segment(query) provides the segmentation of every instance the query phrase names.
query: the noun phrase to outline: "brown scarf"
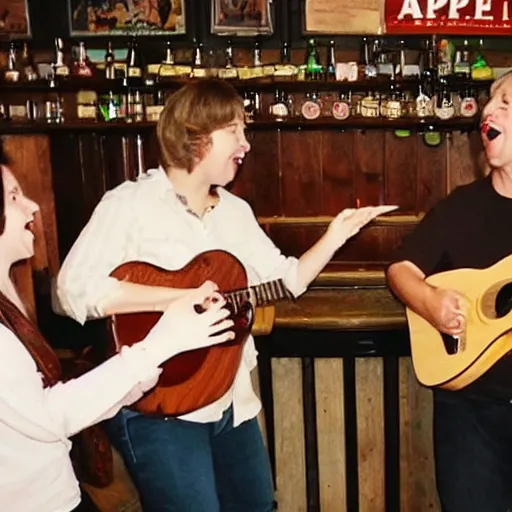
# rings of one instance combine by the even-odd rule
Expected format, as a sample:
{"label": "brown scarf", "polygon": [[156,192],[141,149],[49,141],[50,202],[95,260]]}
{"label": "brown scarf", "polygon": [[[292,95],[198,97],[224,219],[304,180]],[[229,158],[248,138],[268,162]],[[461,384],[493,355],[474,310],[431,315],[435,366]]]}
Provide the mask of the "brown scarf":
{"label": "brown scarf", "polygon": [[[26,317],[13,302],[0,292],[0,321],[16,335],[31,355],[43,377],[43,387],[51,387],[63,379],[63,373],[58,356],[46,341],[44,337],[35,324]],[[79,479],[97,487],[103,487],[110,484],[113,479],[113,462],[110,444],[107,437],[100,426],[96,425],[86,429],[74,437],[72,456],[76,473]],[[76,377],[79,372],[73,372],[71,378]]]}

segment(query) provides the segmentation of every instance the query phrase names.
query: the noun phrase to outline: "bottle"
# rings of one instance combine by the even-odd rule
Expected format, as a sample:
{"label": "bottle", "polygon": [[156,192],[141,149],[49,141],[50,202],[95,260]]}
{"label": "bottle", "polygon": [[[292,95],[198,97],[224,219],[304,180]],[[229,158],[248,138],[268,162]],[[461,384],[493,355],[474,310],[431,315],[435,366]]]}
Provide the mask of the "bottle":
{"label": "bottle", "polygon": [[33,81],[38,79],[39,77],[30,52],[27,42],[23,42],[23,45],[21,55],[21,67],[23,71],[23,79],[27,81]]}
{"label": "bottle", "polygon": [[231,39],[227,39],[227,44],[225,50],[225,59],[224,68],[219,69],[219,78],[226,79],[234,79],[238,76],[236,67],[234,66],[234,62],[233,47]]}
{"label": "bottle", "polygon": [[445,80],[440,80],[440,88],[436,99],[436,103],[434,108],[434,112],[436,116],[440,119],[445,120],[452,118],[455,112],[455,110],[451,95],[449,91]]}
{"label": "bottle", "polygon": [[4,80],[8,82],[16,82],[20,81],[21,76],[22,76],[18,67],[18,64],[16,56],[16,51],[15,46],[13,42],[11,42],[9,47],[8,60],[7,68],[4,73]]}
{"label": "bottle", "polygon": [[289,111],[286,100],[285,93],[276,88],[273,102],[269,105],[269,112],[272,118],[276,121],[283,121],[287,119],[289,115]]}
{"label": "bottle", "polygon": [[73,75],[80,77],[91,78],[93,75],[93,71],[92,66],[86,52],[85,43],[81,41],[79,44],[77,57],[74,63],[73,68]]}
{"label": "bottle", "polygon": [[63,42],[61,38],[55,38],[54,45],[55,43],[55,60],[53,64],[52,62],[52,67],[54,78],[65,78],[69,76],[70,72],[69,67],[65,64],[64,59],[64,47]]}
{"label": "bottle", "polygon": [[399,119],[402,115],[402,106],[400,100],[400,96],[395,79],[394,72],[391,76],[390,81],[389,92],[387,100],[385,100],[385,109],[380,113],[385,117],[389,119]]}
{"label": "bottle", "polygon": [[134,90],[129,88],[127,96],[127,113],[126,118],[127,122],[142,122],[144,119],[144,107],[141,95],[139,90],[137,89]]}
{"label": "bottle", "polygon": [[194,56],[192,70],[192,78],[203,78],[207,76],[207,72],[203,62],[203,50],[204,52],[203,44],[197,41],[194,50]]}
{"label": "bottle", "polygon": [[170,40],[166,40],[166,47],[165,58],[160,65],[158,69],[158,76],[160,79],[166,77],[175,76],[176,72],[175,67],[175,61],[173,48]]}
{"label": "bottle", "polygon": [[307,92],[305,99],[301,106],[301,112],[303,117],[308,120],[312,120],[316,119],[320,116],[322,104],[319,97],[318,92],[314,91],[311,94]]}
{"label": "bottle", "polygon": [[376,78],[377,74],[377,69],[376,65],[372,61],[372,57],[370,51],[370,45],[367,37],[363,37],[362,41],[361,54],[359,65],[359,78],[362,80]]}
{"label": "bottle", "polygon": [[332,109],[332,114],[335,119],[340,120],[345,120],[350,116],[351,112],[350,101],[350,97],[347,97],[344,93],[340,93],[338,101],[333,102]]}
{"label": "bottle", "polygon": [[129,45],[126,62],[126,78],[142,78],[143,72],[143,65],[142,60],[138,46],[138,42],[136,37],[132,37]]}
{"label": "bottle", "polygon": [[460,109],[460,113],[461,117],[465,117],[467,118],[474,117],[478,112],[478,106],[477,101],[472,92],[470,86],[467,86],[464,90],[461,96]]}
{"label": "bottle", "polygon": [[157,89],[150,98],[148,103],[146,104],[145,113],[147,121],[153,122],[157,122],[164,107],[165,103],[165,98],[164,91],[160,89]]}
{"label": "bottle", "polygon": [[423,84],[420,83],[418,87],[418,94],[415,99],[415,115],[420,118],[424,118],[433,115],[432,108],[431,99],[425,92]]}
{"label": "bottle", "polygon": [[306,63],[306,80],[319,80],[322,78],[323,70],[322,66],[320,62],[315,39],[309,39],[308,44],[307,56]]}
{"label": "bottle", "polygon": [[329,43],[328,56],[326,71],[326,79],[332,81],[336,80],[336,66],[335,47],[335,43],[332,39]]}
{"label": "bottle", "polygon": [[54,75],[50,75],[48,86],[50,90],[46,96],[46,100],[44,104],[45,110],[45,118],[48,123],[62,123],[64,120],[63,107],[63,103],[62,98],[59,93],[55,91],[56,85],[55,79]]}
{"label": "bottle", "polygon": [[115,56],[112,47],[112,42],[108,41],[105,55],[104,59],[105,63],[105,80],[112,80],[116,79]]}

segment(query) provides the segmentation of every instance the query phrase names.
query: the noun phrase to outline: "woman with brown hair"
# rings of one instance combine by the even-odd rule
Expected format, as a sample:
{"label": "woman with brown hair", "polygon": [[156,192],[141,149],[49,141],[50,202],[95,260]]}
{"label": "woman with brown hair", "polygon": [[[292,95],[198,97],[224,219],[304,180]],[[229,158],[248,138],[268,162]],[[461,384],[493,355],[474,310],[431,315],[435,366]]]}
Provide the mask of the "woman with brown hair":
{"label": "woman with brown hair", "polygon": [[[324,236],[299,259],[284,256],[259,226],[250,206],[225,188],[234,178],[250,147],[245,135],[243,100],[231,85],[223,81],[205,79],[186,85],[168,99],[157,126],[161,167],[151,170],[136,182],[125,182],[105,195],[64,262],[57,284],[61,305],[69,315],[83,323],[87,318],[125,312],[159,310],[187,290],[133,284],[110,277],[112,270],[125,261],[144,261],[168,270],[179,270],[200,253],[217,249],[229,252],[243,264],[251,285],[281,278],[292,295],[300,295],[340,247],[364,225],[385,209],[366,208],[343,211],[333,220]],[[256,418],[262,406],[251,385],[250,373],[256,366],[256,352],[253,340],[249,338],[245,345],[234,383],[228,391],[216,401],[182,416],[149,415],[125,408],[110,424],[113,443],[117,446],[139,491],[144,512],[267,512],[273,509],[273,488],[268,459]]]}
{"label": "woman with brown hair", "polygon": [[[222,299],[209,283],[172,304],[145,339],[121,352],[98,367],[79,378],[63,382],[59,359],[27,315],[27,311],[10,276],[11,265],[34,255],[33,221],[39,210],[38,205],[23,194],[22,189],[8,166],[8,162],[0,144],[0,470],[0,510],[14,512],[68,512],[82,509],[80,492],[69,455],[71,444],[69,438],[78,432],[113,415],[123,406],[134,402],[156,383],[160,372],[159,365],[176,354],[193,348],[226,341],[232,338],[233,332],[217,333],[232,326]],[[200,316],[193,307],[206,302],[212,305]]]}

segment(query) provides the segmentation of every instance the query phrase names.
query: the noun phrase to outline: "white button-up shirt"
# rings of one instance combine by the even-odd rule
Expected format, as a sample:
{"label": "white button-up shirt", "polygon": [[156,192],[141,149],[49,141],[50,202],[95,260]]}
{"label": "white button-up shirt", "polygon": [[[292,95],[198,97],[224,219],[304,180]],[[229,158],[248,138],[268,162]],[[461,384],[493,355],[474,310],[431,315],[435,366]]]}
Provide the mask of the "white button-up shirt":
{"label": "white button-up shirt", "polygon": [[[83,324],[87,318],[102,317],[102,300],[119,282],[108,276],[114,268],[127,261],[143,261],[170,270],[178,270],[201,252],[218,249],[224,250],[235,256],[245,266],[250,285],[282,278],[290,292],[296,296],[303,292],[297,285],[297,258],[284,256],[260,227],[249,205],[242,199],[219,187],[219,204],[200,218],[191,214],[177,197],[171,182],[162,168],[149,171],[135,182],[127,181],[105,194],[65,260],[57,280],[57,294],[60,304],[56,307]],[[182,417],[190,421],[207,422],[220,420],[224,410],[233,404],[235,426],[257,415],[261,406],[250,381],[250,372],[256,365],[256,351],[252,337],[245,344],[242,360],[232,388],[216,402]]]}

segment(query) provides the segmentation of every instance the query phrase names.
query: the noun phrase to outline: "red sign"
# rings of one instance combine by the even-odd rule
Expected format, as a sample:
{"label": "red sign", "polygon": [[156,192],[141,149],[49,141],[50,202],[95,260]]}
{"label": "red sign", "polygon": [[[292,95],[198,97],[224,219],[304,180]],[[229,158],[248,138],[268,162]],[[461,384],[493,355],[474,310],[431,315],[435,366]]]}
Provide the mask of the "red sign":
{"label": "red sign", "polygon": [[386,32],[392,34],[449,34],[480,35],[486,34],[493,35],[512,35],[512,21],[508,15],[512,16],[512,9],[511,0],[385,0],[385,14]]}

